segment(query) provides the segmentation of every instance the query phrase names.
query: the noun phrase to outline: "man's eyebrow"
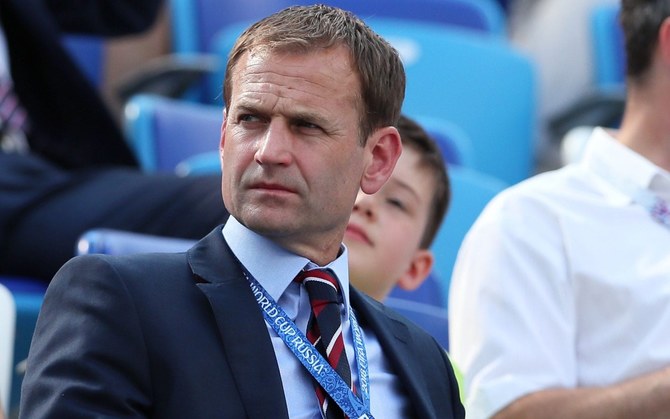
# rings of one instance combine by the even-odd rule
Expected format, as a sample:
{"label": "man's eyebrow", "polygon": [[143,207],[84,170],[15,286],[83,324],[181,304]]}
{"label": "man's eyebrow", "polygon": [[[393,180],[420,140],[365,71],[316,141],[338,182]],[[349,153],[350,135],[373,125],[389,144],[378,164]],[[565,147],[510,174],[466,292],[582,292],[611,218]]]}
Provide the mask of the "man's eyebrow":
{"label": "man's eyebrow", "polygon": [[324,125],[327,120],[317,113],[308,111],[297,111],[289,114],[290,119],[294,121],[305,121],[317,124],[318,125]]}
{"label": "man's eyebrow", "polygon": [[240,101],[239,101],[235,104],[234,109],[235,109],[237,113],[242,112],[246,112],[259,113],[260,111],[257,106],[254,105],[248,102]]}

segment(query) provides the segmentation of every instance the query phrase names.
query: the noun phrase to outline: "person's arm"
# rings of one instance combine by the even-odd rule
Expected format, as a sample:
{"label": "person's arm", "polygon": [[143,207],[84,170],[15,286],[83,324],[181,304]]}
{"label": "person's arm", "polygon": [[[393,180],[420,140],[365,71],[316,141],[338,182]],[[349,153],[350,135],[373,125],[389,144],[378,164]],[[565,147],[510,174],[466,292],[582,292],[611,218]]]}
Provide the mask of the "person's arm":
{"label": "person's arm", "polygon": [[541,417],[545,419],[562,418],[585,419],[614,419],[643,418],[647,419],[660,418],[667,418],[670,411],[670,366],[662,370],[651,373],[610,386],[597,388],[555,389],[539,391],[525,396],[513,402],[495,415],[492,419],[506,419],[510,418],[519,419]]}
{"label": "person's arm", "polygon": [[46,4],[60,28],[63,32],[76,33],[104,36],[117,36],[138,33],[149,29],[156,19],[163,1],[157,0],[46,0]]}
{"label": "person's arm", "polygon": [[459,252],[452,279],[449,298],[450,354],[463,373],[468,416],[474,418],[488,418],[514,400],[526,394],[546,388],[569,388],[577,382],[577,362],[575,351],[576,310],[572,285],[566,270],[560,226],[544,206],[535,201],[532,194],[517,195],[504,192],[484,212],[467,235]]}
{"label": "person's arm", "polygon": [[136,304],[115,268],[98,255],[73,258],[65,264],[50,283],[40,312],[30,350],[21,393],[20,418],[61,418],[106,417],[143,417],[150,410],[152,393],[147,350]]}

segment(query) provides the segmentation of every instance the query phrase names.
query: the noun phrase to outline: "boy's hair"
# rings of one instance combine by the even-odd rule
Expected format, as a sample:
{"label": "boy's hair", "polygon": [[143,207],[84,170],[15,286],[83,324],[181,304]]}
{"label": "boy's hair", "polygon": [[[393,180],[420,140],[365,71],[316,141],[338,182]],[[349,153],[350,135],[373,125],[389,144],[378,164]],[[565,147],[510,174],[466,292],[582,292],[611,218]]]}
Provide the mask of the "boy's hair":
{"label": "boy's hair", "polygon": [[666,0],[622,0],[620,20],[622,25],[625,39],[626,65],[626,75],[634,81],[642,81],[650,66],[654,51],[657,45],[659,30],[662,23],[670,14],[670,1]]}
{"label": "boy's hair", "polygon": [[397,126],[404,148],[411,148],[419,154],[419,163],[422,169],[429,172],[434,181],[434,192],[429,211],[429,217],[419,247],[426,249],[430,247],[440,227],[449,206],[451,192],[447,169],[441,151],[436,142],[420,125],[405,115],[401,115]]}
{"label": "boy's hair", "polygon": [[284,9],[251,25],[237,40],[229,55],[224,82],[224,98],[226,106],[230,106],[232,91],[232,73],[241,56],[252,51],[260,51],[303,54],[318,50],[340,46],[344,46],[349,50],[352,64],[360,82],[360,89],[358,93],[359,131],[361,145],[365,144],[368,136],[378,128],[386,126],[395,126],[399,117],[405,92],[405,72],[398,53],[389,43],[371,29],[362,21],[350,12],[324,5],[295,6]]}

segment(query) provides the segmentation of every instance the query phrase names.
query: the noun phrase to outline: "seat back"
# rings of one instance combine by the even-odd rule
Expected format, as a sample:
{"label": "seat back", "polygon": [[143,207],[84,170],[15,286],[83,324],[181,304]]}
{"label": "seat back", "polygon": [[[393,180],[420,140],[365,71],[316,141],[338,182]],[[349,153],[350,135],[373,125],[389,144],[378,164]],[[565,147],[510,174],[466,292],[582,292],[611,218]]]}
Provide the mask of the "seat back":
{"label": "seat back", "polygon": [[102,254],[117,255],[137,253],[158,252],[182,252],[188,250],[196,241],[192,240],[152,235],[131,232],[111,229],[92,229],[84,233],[77,242],[76,255],[91,254]]}
{"label": "seat back", "polygon": [[4,411],[4,416],[9,417],[9,412],[13,363],[13,359],[15,336],[16,310],[14,299],[11,293],[5,286],[0,283],[0,406]]}
{"label": "seat back", "polygon": [[507,184],[490,176],[471,169],[451,166],[449,171],[452,193],[452,197],[446,217],[441,226],[431,247],[435,257],[434,271],[442,282],[443,299],[445,307],[447,306],[449,289],[452,271],[460,245],[468,231],[487,203],[499,192],[505,188]]}
{"label": "seat back", "polygon": [[626,61],[623,31],[619,21],[620,4],[613,4],[611,5],[602,5],[595,7],[592,13],[591,20],[594,60],[594,68],[595,72],[594,77],[596,87],[602,89],[619,88],[625,84]]}
{"label": "seat back", "polygon": [[423,328],[434,337],[444,348],[448,350],[449,343],[448,324],[448,316],[447,307],[444,298],[445,291],[443,289],[442,281],[434,270],[420,287],[413,291],[406,291],[396,286],[383,303],[397,311]]}
{"label": "seat back", "polygon": [[[314,4],[319,2],[304,0],[248,0],[242,3],[236,1],[200,0],[171,0],[171,9],[173,44],[173,51],[179,53],[201,53],[211,51],[211,42],[219,31],[232,23],[255,21],[289,6]],[[459,26],[475,30],[504,36],[506,29],[505,14],[500,5],[491,0],[330,0],[322,2],[348,10],[362,17],[375,16],[390,16]]]}
{"label": "seat back", "polygon": [[222,119],[222,111],[221,107],[150,95],[136,95],[125,106],[125,123],[127,136],[143,170],[149,172],[173,172],[179,162],[193,155],[218,149]]}
{"label": "seat back", "polygon": [[451,166],[452,165],[474,168],[476,164],[476,157],[471,139],[463,129],[453,122],[441,118],[424,116],[414,116],[413,119],[417,121],[429,134],[437,143],[442,153],[444,161]]}
{"label": "seat back", "polygon": [[517,52],[503,40],[433,25],[378,18],[370,18],[367,23],[397,48],[401,55],[407,75],[406,93],[403,110],[407,115],[419,115],[439,118],[450,121],[463,129],[471,141],[475,158],[473,168],[513,184],[532,175],[534,155],[536,116],[536,85],[535,72],[529,60]]}

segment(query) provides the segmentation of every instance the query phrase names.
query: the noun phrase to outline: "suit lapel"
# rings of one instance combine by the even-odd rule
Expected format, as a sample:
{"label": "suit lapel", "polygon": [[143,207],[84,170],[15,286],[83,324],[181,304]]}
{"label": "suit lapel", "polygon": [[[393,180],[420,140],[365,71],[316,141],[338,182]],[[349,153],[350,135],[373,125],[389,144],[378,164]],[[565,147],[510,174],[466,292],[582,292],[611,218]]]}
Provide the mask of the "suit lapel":
{"label": "suit lapel", "polygon": [[394,313],[381,304],[362,294],[353,288],[350,288],[350,297],[352,306],[362,326],[367,326],[373,331],[378,339],[384,353],[390,362],[394,370],[398,375],[406,390],[415,413],[417,417],[426,418],[432,418],[436,415],[428,398],[428,393],[425,388],[425,384],[418,379],[416,372],[420,369],[416,362],[417,354],[413,353],[410,348],[411,338],[407,325]]}
{"label": "suit lapel", "polygon": [[288,418],[288,414],[279,370],[271,341],[266,331],[265,322],[239,264],[222,237],[221,229],[217,228],[187,252],[190,265],[199,282],[198,286],[208,299],[217,323],[226,355],[248,417],[262,419],[270,417]]}

